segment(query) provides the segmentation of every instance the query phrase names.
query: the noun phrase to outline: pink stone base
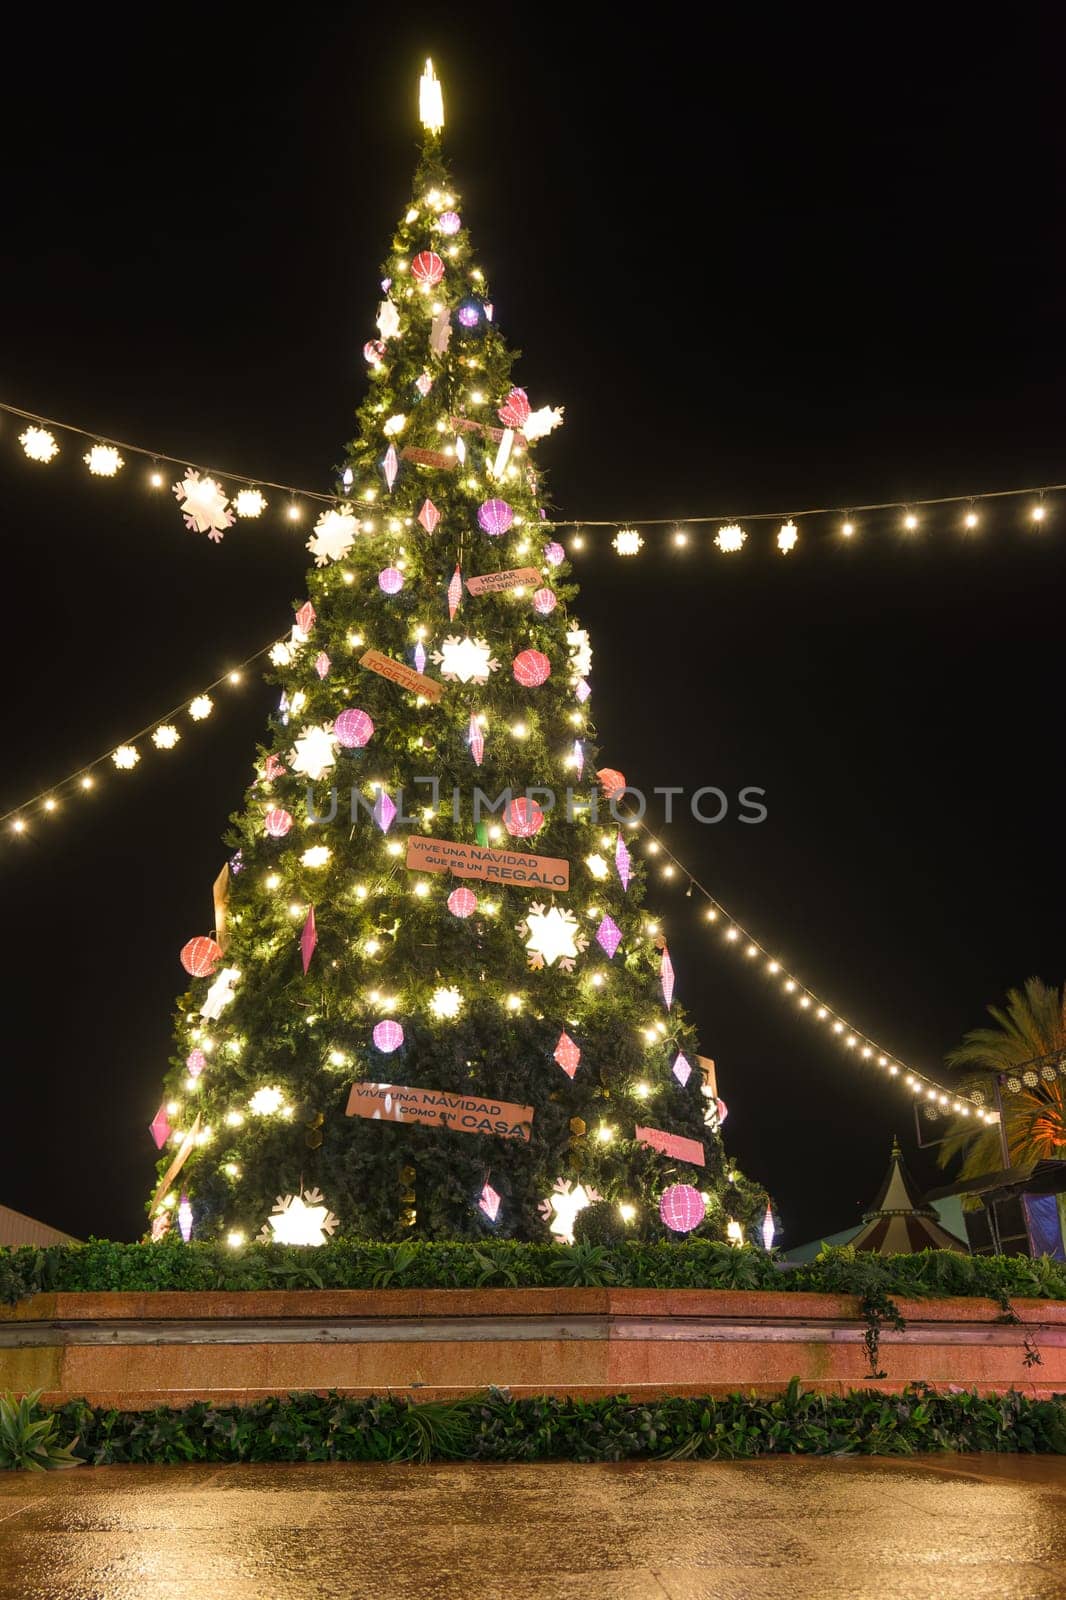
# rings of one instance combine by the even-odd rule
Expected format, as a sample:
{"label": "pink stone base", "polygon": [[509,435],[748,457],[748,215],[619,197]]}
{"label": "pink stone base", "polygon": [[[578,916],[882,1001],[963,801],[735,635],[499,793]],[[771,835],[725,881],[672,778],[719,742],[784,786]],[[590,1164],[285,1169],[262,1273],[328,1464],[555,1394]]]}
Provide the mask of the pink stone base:
{"label": "pink stone base", "polygon": [[[233,1403],[296,1391],[336,1390],[349,1395],[393,1393],[428,1399],[498,1387],[518,1395],[721,1394],[737,1390],[778,1393],[795,1375],[804,1388],[833,1394],[864,1386],[894,1392],[913,1381],[998,1392],[1016,1388],[1038,1398],[1066,1391],[1066,1303],[1017,1301],[1022,1326],[1004,1324],[991,1300],[899,1301],[908,1328],[883,1331],[879,1364],[886,1378],[870,1378],[857,1300],[853,1297],[769,1292],[541,1289],[464,1291],[304,1291],[40,1295],[0,1312],[0,1391],[42,1388],[50,1404],[81,1396],[96,1404],[134,1409],[203,1399]],[[1034,1336],[1044,1364],[1025,1367],[1024,1333]]]}

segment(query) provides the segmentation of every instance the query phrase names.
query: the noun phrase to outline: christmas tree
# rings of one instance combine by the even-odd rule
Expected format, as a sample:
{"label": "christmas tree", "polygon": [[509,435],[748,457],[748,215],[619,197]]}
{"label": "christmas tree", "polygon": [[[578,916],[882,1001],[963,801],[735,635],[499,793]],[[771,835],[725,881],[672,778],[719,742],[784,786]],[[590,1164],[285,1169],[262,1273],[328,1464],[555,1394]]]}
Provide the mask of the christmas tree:
{"label": "christmas tree", "polygon": [[363,349],[370,381],[336,491],[307,542],[314,559],[291,635],[271,652],[282,698],[228,843],[234,853],[216,885],[216,936],[190,939],[181,956],[193,979],[178,1008],[176,1050],[153,1131],[162,1151],[150,1212],[154,1237],[177,1225],[186,1236],[319,1242],[330,1232],[377,1239],[554,1238],[592,1237],[755,1234],[767,1197],[732,1171],[723,1153],[709,1068],[673,994],[673,966],[655,920],[642,911],[643,879],[634,836],[612,797],[625,779],[598,767],[590,709],[591,646],[575,615],[565,552],[553,536],[532,445],[561,422],[559,410],[533,406],[519,386],[441,149],[438,87],[423,79],[424,144],[411,195],[384,266],[375,333]]}

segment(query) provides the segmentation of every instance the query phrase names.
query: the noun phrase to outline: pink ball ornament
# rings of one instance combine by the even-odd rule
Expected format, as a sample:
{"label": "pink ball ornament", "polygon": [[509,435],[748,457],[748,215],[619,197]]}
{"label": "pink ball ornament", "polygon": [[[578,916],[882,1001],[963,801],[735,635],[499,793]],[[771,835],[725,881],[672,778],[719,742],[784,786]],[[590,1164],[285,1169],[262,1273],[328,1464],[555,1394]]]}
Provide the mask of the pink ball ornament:
{"label": "pink ball ornament", "polygon": [[438,223],[441,232],[447,236],[453,236],[459,231],[462,225],[460,215],[452,211],[446,211],[439,216]]}
{"label": "pink ball ornament", "polygon": [[379,586],[384,593],[391,595],[398,593],[404,586],[403,574],[397,568],[389,567],[380,572],[378,576]]}
{"label": "pink ball ornament", "polygon": [[510,392],[506,400],[499,408],[497,413],[505,427],[520,430],[529,417],[531,409],[527,394],[523,389],[515,387]]}
{"label": "pink ball ornament", "polygon": [[385,358],[386,346],[382,340],[369,340],[364,344],[363,351],[364,358],[370,366],[379,366]]}
{"label": "pink ball ornament", "polygon": [[293,826],[293,818],[284,808],[271,808],[266,814],[264,821],[265,830],[268,837],[277,839],[285,837]]}
{"label": "pink ball ornament", "polygon": [[347,708],[339,714],[334,723],[333,732],[340,745],[345,748],[364,748],[374,734],[374,723],[366,712],[357,708]]}
{"label": "pink ball ornament", "polygon": [[203,1051],[197,1047],[190,1051],[186,1059],[186,1067],[190,1075],[194,1078],[198,1078],[206,1066],[206,1057]]}
{"label": "pink ball ornament", "polygon": [[476,327],[479,320],[479,312],[475,305],[467,303],[460,306],[457,315],[457,319],[461,326],[468,329]]}
{"label": "pink ball ornament", "polygon": [[506,830],[512,837],[521,838],[531,837],[538,833],[545,823],[545,815],[539,804],[525,797],[519,797],[511,802],[505,810],[503,819]]}
{"label": "pink ball ornament", "polygon": [[555,609],[557,602],[556,594],[549,588],[543,587],[535,591],[533,598],[534,610],[541,615],[548,615]]}
{"label": "pink ball ornament", "polygon": [[466,888],[457,888],[448,896],[447,905],[451,914],[461,919],[467,918],[476,910],[477,904],[476,894]]}
{"label": "pink ball ornament", "polygon": [[490,499],[480,505],[477,515],[479,525],[484,532],[493,537],[497,537],[507,532],[512,525],[514,518],[513,510],[508,503],[500,499]]}
{"label": "pink ball ornament", "polygon": [[416,282],[432,287],[440,283],[444,275],[444,264],[440,256],[432,251],[424,251],[415,256],[411,264],[411,273]]}
{"label": "pink ball ornament", "polygon": [[195,978],[209,976],[224,953],[218,943],[210,937],[201,936],[188,941],[183,947],[180,953],[180,960],[186,971]]}
{"label": "pink ball ornament", "polygon": [[660,1200],[660,1216],[666,1227],[677,1233],[690,1233],[703,1221],[706,1211],[706,1206],[699,1191],[687,1184],[676,1184],[668,1187],[663,1193]]}
{"label": "pink ball ornament", "polygon": [[544,556],[547,562],[553,566],[559,566],[565,559],[565,551],[562,545],[553,541],[546,545],[544,552]]}
{"label": "pink ball ornament", "polygon": [[613,799],[625,792],[627,786],[625,775],[617,769],[604,768],[597,771],[596,776],[607,799]]}
{"label": "pink ball ornament", "polygon": [[373,1041],[376,1047],[384,1053],[392,1053],[404,1043],[404,1032],[402,1026],[392,1019],[387,1019],[378,1023],[373,1030]]}
{"label": "pink ball ornament", "polygon": [[512,668],[514,678],[518,683],[526,687],[535,687],[544,683],[551,674],[551,664],[546,655],[536,650],[530,649],[521,652],[514,660]]}

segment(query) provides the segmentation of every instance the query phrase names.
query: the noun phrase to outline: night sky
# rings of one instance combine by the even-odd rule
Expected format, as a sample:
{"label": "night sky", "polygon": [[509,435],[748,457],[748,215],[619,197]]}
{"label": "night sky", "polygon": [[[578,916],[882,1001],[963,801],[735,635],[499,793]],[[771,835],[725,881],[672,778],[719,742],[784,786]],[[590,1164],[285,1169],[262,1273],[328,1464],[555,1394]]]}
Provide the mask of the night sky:
{"label": "night sky", "polygon": [[[205,465],[326,490],[366,381],[361,346],[373,331],[379,265],[410,189],[420,60],[432,52],[446,89],[446,146],[496,308],[534,405],[566,404],[566,427],[538,449],[560,518],[696,517],[1041,486],[1065,480],[1063,378],[1066,363],[1060,22],[1040,6],[935,36],[926,7],[832,28],[805,11],[690,22],[690,7],[661,8],[639,28],[524,7],[220,9],[190,5],[154,16],[121,7],[74,21],[37,7],[11,29],[0,117],[0,399]],[[652,528],[640,560],[624,563],[602,544],[577,562],[580,616],[592,632],[599,748],[635,784],[766,788],[766,824],[676,825],[668,836],[679,857],[774,954],[891,1053],[930,1070],[1010,984],[1062,980],[1061,695],[1066,494],[1035,530],[1022,500],[988,504],[977,532],[962,534],[960,507],[927,513],[909,537],[897,512],[865,517],[848,545],[829,518],[800,519],[801,546],[785,560],[770,548],[775,524],[751,523],[743,555],[723,558],[700,527],[683,553]],[[271,692],[259,684],[220,694],[212,721],[17,839],[0,837],[4,1005],[0,1201],[83,1237],[138,1235],[156,1154],[146,1128],[158,1104],[184,939],[208,928],[227,815],[240,803]],[[0,417],[0,511],[5,557],[6,712],[0,811],[66,776],[282,633],[301,594],[308,526],[238,524],[220,547],[185,532],[170,490],[152,495],[134,458],[116,484],[90,480],[70,439],[49,469],[24,461],[13,420]],[[877,1190],[894,1132],[929,1183],[936,1164],[917,1153],[907,1096],[845,1054],[708,929],[683,888],[654,882],[685,1001],[718,1065],[729,1151],[775,1195],[790,1244],[849,1225]]]}

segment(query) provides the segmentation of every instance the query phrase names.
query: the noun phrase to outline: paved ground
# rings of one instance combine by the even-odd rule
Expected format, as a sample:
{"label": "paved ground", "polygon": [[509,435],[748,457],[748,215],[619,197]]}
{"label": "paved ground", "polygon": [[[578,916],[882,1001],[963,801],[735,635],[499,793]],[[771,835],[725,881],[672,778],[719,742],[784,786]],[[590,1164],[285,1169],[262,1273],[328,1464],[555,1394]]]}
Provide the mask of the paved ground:
{"label": "paved ground", "polygon": [[1066,1597],[1066,1458],[930,1457],[911,1462],[787,1459],[767,1462],[469,1467],[269,1466],[83,1469],[54,1475],[0,1474],[0,1598],[12,1600],[375,1600],[772,1600],[1055,1600]]}

